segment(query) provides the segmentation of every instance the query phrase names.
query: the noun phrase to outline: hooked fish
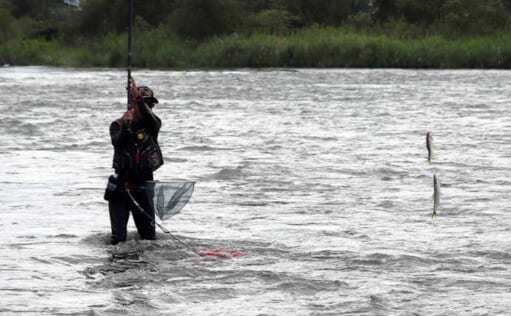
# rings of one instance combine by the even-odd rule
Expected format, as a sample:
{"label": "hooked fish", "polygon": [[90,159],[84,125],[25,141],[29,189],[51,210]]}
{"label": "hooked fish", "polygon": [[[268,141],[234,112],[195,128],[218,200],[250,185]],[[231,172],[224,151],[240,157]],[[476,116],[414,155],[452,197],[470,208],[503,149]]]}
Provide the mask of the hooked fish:
{"label": "hooked fish", "polygon": [[433,184],[434,188],[433,195],[433,212],[432,216],[435,217],[437,214],[437,210],[439,209],[440,205],[440,181],[436,174],[434,174],[433,179]]}
{"label": "hooked fish", "polygon": [[431,132],[427,132],[426,139],[426,145],[428,152],[428,162],[431,162],[433,151],[432,145],[433,141],[432,133]]}

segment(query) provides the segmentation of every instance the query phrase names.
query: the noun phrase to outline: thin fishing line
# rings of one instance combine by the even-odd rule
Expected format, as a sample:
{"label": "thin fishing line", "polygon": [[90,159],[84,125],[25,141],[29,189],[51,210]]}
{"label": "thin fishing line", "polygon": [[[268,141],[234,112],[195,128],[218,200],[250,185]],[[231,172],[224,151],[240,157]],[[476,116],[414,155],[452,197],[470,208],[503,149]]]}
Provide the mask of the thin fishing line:
{"label": "thin fishing line", "polygon": [[132,195],[129,189],[125,189],[128,195],[137,209],[149,219],[151,220],[151,224],[153,227],[158,226],[162,231],[163,232],[169,235],[173,240],[177,242],[183,246],[187,249],[191,251],[198,256],[200,256],[200,254],[194,249],[189,245],[175,236],[166,228],[162,225],[156,222],[140,205],[135,199]]}

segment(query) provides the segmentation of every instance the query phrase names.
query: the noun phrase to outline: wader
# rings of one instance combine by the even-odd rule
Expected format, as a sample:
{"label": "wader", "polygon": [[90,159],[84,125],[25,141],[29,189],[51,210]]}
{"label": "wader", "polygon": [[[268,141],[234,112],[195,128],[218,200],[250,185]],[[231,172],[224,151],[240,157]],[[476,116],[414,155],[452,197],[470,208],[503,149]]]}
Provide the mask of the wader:
{"label": "wader", "polygon": [[132,196],[144,210],[146,214],[142,213],[133,202],[131,198],[126,191],[119,191],[112,195],[109,201],[109,210],[112,234],[110,243],[115,244],[126,241],[127,233],[127,224],[131,211],[138,232],[141,239],[153,240],[156,238],[154,225],[155,215],[153,200],[154,193],[151,188],[142,187],[142,189],[131,189],[130,192]]}

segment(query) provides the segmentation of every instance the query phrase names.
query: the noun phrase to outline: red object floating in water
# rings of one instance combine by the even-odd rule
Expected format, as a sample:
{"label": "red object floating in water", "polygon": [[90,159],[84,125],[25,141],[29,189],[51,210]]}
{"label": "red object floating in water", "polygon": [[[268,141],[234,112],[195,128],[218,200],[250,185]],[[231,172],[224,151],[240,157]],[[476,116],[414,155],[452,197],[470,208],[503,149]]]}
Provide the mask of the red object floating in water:
{"label": "red object floating in water", "polygon": [[238,251],[228,251],[221,249],[217,249],[213,250],[207,250],[199,251],[199,255],[202,256],[214,257],[223,258],[233,258],[240,257],[246,255],[245,253]]}

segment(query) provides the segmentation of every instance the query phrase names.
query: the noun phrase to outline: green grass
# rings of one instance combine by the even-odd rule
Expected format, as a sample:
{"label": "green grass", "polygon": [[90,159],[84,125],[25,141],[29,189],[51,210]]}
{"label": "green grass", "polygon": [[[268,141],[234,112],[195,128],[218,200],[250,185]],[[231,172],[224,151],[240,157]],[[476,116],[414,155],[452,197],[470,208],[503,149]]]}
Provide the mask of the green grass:
{"label": "green grass", "polygon": [[[135,65],[139,67],[156,68],[194,68],[279,67],[347,67],[382,68],[492,68],[507,69],[511,67],[511,34],[507,33],[476,37],[453,38],[440,35],[429,36],[420,38],[404,38],[386,34],[356,31],[346,28],[321,28],[315,27],[284,36],[264,34],[240,35],[233,35],[211,39],[201,43],[183,41],[174,35],[158,29],[135,34]],[[107,34],[100,39],[79,42],[70,47],[58,41],[49,42],[34,39],[9,41],[0,45],[0,63],[15,65],[43,65],[88,67],[92,66],[109,67],[120,67],[126,65],[126,52],[127,40],[126,35]]]}

